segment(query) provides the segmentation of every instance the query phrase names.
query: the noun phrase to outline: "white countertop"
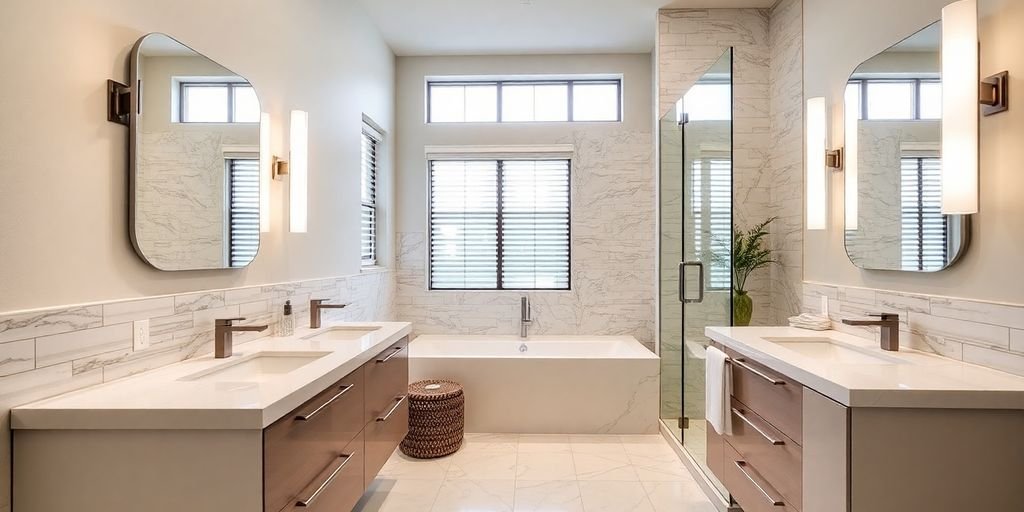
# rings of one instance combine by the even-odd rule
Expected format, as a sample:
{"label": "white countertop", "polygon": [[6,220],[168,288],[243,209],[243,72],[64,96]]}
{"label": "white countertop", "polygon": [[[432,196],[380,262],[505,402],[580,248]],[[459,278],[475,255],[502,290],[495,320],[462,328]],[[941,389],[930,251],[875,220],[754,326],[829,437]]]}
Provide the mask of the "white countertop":
{"label": "white countertop", "polygon": [[[315,331],[307,328],[297,329],[291,337],[267,337],[235,346],[234,359],[261,352],[327,352],[327,354],[295,370],[262,382],[229,382],[206,380],[179,380],[224,364],[230,359],[216,359],[211,355],[184,361],[129,377],[29,404],[12,409],[11,423],[12,429],[262,429],[358,368],[393,343],[410,334],[410,324],[402,322],[335,322]],[[318,341],[302,339],[317,332],[340,326],[380,328],[357,339],[341,341]]]}
{"label": "white countertop", "polygon": [[[813,331],[789,327],[708,327],[705,332],[708,337],[846,406],[857,407],[954,408],[989,409],[1024,409],[1024,378],[945,357],[904,348],[897,352],[882,351],[877,342],[835,331]],[[840,343],[883,358],[896,358],[900,363],[847,363],[801,354],[764,338],[816,338],[827,337]]]}

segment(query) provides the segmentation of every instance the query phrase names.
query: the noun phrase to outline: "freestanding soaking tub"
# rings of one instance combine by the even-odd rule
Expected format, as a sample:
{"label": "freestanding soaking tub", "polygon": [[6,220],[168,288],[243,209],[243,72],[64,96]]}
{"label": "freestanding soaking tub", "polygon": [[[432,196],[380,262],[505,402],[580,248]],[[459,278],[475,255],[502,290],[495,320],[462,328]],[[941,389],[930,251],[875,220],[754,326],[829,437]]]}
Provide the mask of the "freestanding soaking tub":
{"label": "freestanding soaking tub", "polygon": [[631,336],[532,336],[524,340],[514,336],[484,336],[422,335],[410,344],[410,381],[432,378],[452,379],[463,384],[466,400],[466,432],[523,433],[637,434],[658,432],[659,359]]}

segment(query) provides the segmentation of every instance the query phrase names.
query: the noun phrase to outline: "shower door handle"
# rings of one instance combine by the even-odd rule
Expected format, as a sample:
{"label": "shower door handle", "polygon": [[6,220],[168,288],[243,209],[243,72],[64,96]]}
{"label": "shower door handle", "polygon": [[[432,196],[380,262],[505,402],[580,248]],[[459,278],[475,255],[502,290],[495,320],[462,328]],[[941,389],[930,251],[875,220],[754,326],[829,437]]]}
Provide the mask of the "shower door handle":
{"label": "shower door handle", "polygon": [[[704,274],[704,264],[699,261],[688,261],[679,263],[679,300],[683,303],[703,303],[705,293]],[[685,269],[692,266],[698,268],[698,295],[696,299],[691,299],[686,296],[685,289]]]}

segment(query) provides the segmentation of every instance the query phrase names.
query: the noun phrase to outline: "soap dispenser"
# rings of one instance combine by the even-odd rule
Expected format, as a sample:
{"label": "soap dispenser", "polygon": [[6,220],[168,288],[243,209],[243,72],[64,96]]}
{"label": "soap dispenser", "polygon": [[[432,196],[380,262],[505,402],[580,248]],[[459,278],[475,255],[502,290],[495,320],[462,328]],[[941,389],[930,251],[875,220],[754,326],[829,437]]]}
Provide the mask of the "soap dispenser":
{"label": "soap dispenser", "polygon": [[279,330],[279,335],[283,337],[294,335],[294,317],[292,313],[292,306],[289,300],[285,302],[283,309],[283,315],[281,319]]}

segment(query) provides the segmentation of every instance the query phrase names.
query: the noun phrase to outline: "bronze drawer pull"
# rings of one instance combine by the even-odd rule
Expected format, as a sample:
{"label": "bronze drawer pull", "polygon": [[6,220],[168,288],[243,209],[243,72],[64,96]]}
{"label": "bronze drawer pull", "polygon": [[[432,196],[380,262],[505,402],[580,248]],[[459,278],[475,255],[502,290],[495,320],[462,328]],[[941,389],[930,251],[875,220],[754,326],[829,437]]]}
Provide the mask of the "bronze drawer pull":
{"label": "bronze drawer pull", "polygon": [[767,381],[773,385],[786,385],[785,381],[773,378],[761,371],[760,371],[753,367],[748,365],[742,358],[732,358],[728,360],[738,366],[749,371],[759,377]]}
{"label": "bronze drawer pull", "polygon": [[307,421],[313,418],[318,414],[329,406],[356,386],[353,384],[343,385],[340,391],[325,402],[307,414],[301,414],[296,416],[295,419],[299,421]]}
{"label": "bronze drawer pull", "polygon": [[384,422],[388,420],[407,398],[407,395],[403,395],[399,397],[398,396],[395,404],[390,408],[386,414],[375,419],[378,422]]}
{"label": "bronze drawer pull", "polygon": [[774,438],[771,436],[763,429],[757,425],[741,411],[736,408],[732,408],[732,413],[753,429],[770,443],[777,446],[786,444],[783,440]]}
{"label": "bronze drawer pull", "polygon": [[340,459],[344,459],[342,463],[330,473],[330,475],[306,498],[301,498],[297,500],[296,507],[308,507],[313,504],[318,497],[330,486],[338,475],[347,465],[355,455],[354,453],[348,455],[344,455],[338,458]]}
{"label": "bronze drawer pull", "polygon": [[385,363],[394,357],[404,349],[404,347],[395,347],[392,353],[385,357],[377,359],[376,363]]}
{"label": "bronze drawer pull", "polygon": [[765,490],[766,485],[762,486],[755,480],[751,474],[747,472],[745,468],[748,464],[744,461],[735,461],[734,463],[740,471],[750,482],[764,496],[771,506],[780,507],[785,505],[781,498],[777,499]]}

